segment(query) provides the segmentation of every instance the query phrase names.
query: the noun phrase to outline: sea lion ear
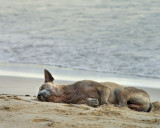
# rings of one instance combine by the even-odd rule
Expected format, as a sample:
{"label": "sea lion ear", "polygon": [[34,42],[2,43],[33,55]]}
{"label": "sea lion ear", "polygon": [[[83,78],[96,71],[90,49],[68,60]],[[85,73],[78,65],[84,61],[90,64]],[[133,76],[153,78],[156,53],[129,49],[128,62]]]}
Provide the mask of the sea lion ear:
{"label": "sea lion ear", "polygon": [[51,74],[48,70],[44,69],[44,70],[45,83],[48,82],[52,82],[53,84],[54,79]]}

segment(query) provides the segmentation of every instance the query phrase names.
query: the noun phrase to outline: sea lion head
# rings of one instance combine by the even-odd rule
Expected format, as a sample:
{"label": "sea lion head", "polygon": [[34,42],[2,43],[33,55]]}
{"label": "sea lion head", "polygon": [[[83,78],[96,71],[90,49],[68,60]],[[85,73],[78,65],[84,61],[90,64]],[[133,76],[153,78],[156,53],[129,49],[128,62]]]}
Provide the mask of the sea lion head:
{"label": "sea lion head", "polygon": [[41,85],[39,89],[38,96],[37,94],[37,99],[41,101],[48,101],[48,102],[53,98],[51,97],[55,95],[54,94],[55,90],[56,92],[55,87],[53,83],[54,79],[49,71],[45,69],[44,71],[44,75],[45,79],[44,84]]}

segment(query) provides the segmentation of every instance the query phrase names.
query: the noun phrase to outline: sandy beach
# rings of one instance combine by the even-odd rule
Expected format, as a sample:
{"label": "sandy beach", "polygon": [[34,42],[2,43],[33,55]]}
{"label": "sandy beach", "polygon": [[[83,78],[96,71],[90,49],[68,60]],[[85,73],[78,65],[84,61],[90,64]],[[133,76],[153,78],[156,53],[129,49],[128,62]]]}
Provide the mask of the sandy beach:
{"label": "sandy beach", "polygon": [[[71,104],[53,103],[43,102],[37,101],[36,96],[39,86],[43,83],[43,79],[35,78],[20,77],[6,76],[0,76],[0,83],[1,81],[0,88],[1,86],[0,93],[0,128],[8,128],[12,127],[19,128],[23,127],[26,128],[31,128],[40,127],[38,128],[51,127],[59,128],[62,127],[69,128],[73,127],[80,128],[88,127],[97,128],[101,127],[104,128],[158,128],[160,124],[160,105],[159,94],[160,90],[156,89],[146,88],[147,92],[151,95],[153,104],[155,108],[152,112],[148,113],[142,112],[137,112],[124,107],[125,108],[119,108],[112,105],[105,105],[95,108],[90,107],[86,105],[77,105]],[[67,84],[71,83],[71,81],[55,81],[56,84]]]}
{"label": "sandy beach", "polygon": [[121,108],[115,107],[112,105],[104,105],[97,108],[93,108],[85,105],[78,105],[70,104],[54,103],[42,102],[36,101],[36,97],[27,96],[5,95],[0,95],[0,127],[3,128],[11,128],[9,127],[16,128],[22,128],[20,127],[29,128],[33,128],[37,127],[41,128],[48,127],[53,127],[58,128],[62,127],[71,128],[71,127],[80,128],[88,127],[97,128],[101,127],[102,128],[158,128],[160,124],[160,102],[153,102],[153,103],[155,107],[154,111],[150,113],[140,112],[133,111],[127,108]]}
{"label": "sandy beach", "polygon": [[[73,1],[59,0],[14,0],[14,2],[10,0],[0,0],[0,128],[91,128],[160,128],[160,66],[159,62],[160,58],[160,35],[160,1],[156,0],[149,0],[145,1],[137,0],[132,1],[126,0],[94,0],[90,1],[80,0]],[[38,101],[36,97],[40,87],[44,80],[44,68],[51,72],[55,80],[54,85],[65,85],[70,84],[80,80],[91,80],[99,82],[114,82],[124,86],[140,88],[148,92],[151,101],[154,107],[153,112],[138,112],[125,107],[120,108],[111,104],[99,106],[95,108],[85,105],[44,102]],[[103,90],[97,93],[103,96]],[[131,102],[136,99],[130,98]],[[77,89],[79,94],[82,92]],[[129,100],[127,103],[130,104]]]}

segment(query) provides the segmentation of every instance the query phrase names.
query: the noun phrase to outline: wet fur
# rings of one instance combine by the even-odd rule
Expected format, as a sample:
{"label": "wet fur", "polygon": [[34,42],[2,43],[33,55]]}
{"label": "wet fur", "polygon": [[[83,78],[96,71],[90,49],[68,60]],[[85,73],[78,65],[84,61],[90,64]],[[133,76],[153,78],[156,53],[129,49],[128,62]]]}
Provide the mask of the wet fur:
{"label": "wet fur", "polygon": [[[41,86],[39,90],[39,94],[44,90],[48,89],[51,93],[51,95],[46,98],[45,97],[45,101],[51,102],[62,103],[71,103],[78,104],[87,103],[87,99],[90,98],[98,99],[99,103],[99,105],[111,103],[109,104],[116,104],[120,107],[121,107],[125,106],[137,111],[141,111],[148,112],[152,110],[153,106],[150,102],[150,98],[147,92],[144,91],[144,90],[132,87],[125,87],[121,85],[111,82],[103,82],[99,83],[94,81],[88,80],[79,81],[74,83],[75,84],[67,85],[54,85],[53,82],[54,79],[49,71],[45,70],[44,71],[45,79],[45,83]],[[39,98],[39,100],[43,100],[41,99]]]}

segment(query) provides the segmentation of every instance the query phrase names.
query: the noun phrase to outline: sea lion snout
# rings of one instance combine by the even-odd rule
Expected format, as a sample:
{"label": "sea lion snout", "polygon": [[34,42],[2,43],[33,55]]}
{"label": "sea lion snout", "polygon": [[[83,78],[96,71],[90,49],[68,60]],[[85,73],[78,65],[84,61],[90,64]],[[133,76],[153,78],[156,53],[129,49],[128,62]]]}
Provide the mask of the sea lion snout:
{"label": "sea lion snout", "polygon": [[38,100],[43,101],[49,101],[47,100],[48,98],[48,97],[52,95],[52,94],[51,90],[47,89],[40,91],[37,96]]}

